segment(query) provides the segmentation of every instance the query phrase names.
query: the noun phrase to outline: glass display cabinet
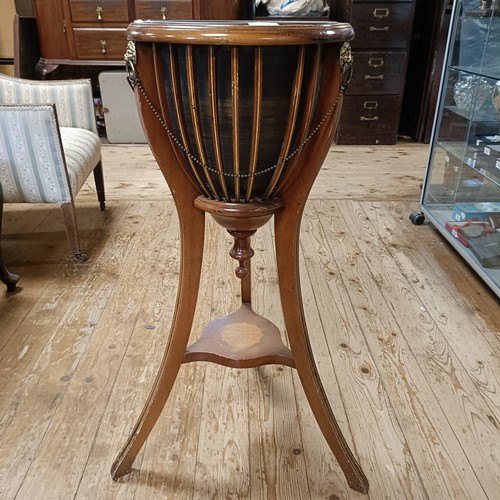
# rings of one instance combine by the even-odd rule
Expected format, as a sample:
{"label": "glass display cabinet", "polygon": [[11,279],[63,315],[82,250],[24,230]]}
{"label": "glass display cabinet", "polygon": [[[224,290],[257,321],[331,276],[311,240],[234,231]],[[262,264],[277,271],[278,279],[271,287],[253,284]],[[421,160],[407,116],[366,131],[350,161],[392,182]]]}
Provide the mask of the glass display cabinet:
{"label": "glass display cabinet", "polygon": [[421,199],[421,212],[413,212],[410,217],[415,224],[421,224],[427,217],[494,291],[500,297],[500,0],[455,0],[449,34],[440,93],[431,141],[429,159]]}

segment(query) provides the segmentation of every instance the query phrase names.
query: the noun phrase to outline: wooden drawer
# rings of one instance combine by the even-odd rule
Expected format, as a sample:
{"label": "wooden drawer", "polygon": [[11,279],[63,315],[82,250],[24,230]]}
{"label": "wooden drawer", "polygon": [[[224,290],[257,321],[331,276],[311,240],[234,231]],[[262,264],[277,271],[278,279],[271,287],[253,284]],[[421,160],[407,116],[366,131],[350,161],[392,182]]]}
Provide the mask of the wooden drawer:
{"label": "wooden drawer", "polygon": [[353,72],[351,80],[346,92],[348,95],[383,94],[399,94],[403,92],[404,88],[404,82],[407,54],[405,51],[395,52],[371,52],[353,51]]}
{"label": "wooden drawer", "polygon": [[343,104],[339,132],[338,144],[393,144],[396,142],[400,116],[400,112],[401,96],[345,96]]}
{"label": "wooden drawer", "polygon": [[353,5],[351,23],[355,30],[355,38],[351,43],[352,48],[364,48],[368,49],[381,48],[407,48],[411,32],[412,22],[412,16],[413,4],[406,2],[398,2],[396,3],[361,3]]}
{"label": "wooden drawer", "polygon": [[192,4],[192,0],[135,0],[135,18],[144,20],[153,19],[151,20],[172,19],[193,19]]}
{"label": "wooden drawer", "polygon": [[124,23],[129,21],[128,4],[127,0],[69,0],[72,22],[90,22],[94,23],[105,22],[122,22]]}
{"label": "wooden drawer", "polygon": [[73,30],[75,43],[76,58],[84,60],[122,60],[126,50],[127,41],[126,38],[126,27],[113,29],[94,29],[78,28]]}

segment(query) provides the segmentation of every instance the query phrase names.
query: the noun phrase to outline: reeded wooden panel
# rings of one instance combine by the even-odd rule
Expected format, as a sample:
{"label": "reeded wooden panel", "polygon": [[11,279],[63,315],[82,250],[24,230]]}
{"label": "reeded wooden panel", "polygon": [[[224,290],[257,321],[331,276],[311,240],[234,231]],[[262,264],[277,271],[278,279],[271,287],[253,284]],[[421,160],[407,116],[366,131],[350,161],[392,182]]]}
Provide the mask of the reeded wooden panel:
{"label": "reeded wooden panel", "polygon": [[202,184],[199,191],[215,199],[237,202],[268,198],[286,170],[292,154],[305,138],[311,126],[313,109],[310,104],[317,100],[317,88],[320,75],[315,69],[320,46],[232,47],[185,46],[172,44],[163,46],[162,52],[165,83],[164,89],[169,110],[164,122],[170,123],[173,134],[182,145],[186,162],[190,167],[195,178]]}

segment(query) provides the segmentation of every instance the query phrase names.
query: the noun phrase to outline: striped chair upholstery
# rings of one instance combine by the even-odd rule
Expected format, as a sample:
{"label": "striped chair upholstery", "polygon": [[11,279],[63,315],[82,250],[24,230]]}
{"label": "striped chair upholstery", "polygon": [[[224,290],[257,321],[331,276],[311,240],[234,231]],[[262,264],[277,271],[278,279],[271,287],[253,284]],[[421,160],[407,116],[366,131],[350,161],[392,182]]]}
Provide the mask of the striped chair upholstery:
{"label": "striped chair upholstery", "polygon": [[36,82],[0,75],[0,181],[2,185],[5,203],[55,203],[62,207],[70,247],[74,255],[80,259],[86,258],[80,247],[74,203],[74,198],[93,171],[99,202],[104,210],[104,187],[101,160],[101,143],[97,133],[90,82],[85,80],[50,82]]}
{"label": "striped chair upholstery", "polygon": [[59,127],[70,127],[87,129],[97,134],[92,92],[90,81],[85,79],[56,81],[33,81],[0,74],[0,104],[56,104]]}

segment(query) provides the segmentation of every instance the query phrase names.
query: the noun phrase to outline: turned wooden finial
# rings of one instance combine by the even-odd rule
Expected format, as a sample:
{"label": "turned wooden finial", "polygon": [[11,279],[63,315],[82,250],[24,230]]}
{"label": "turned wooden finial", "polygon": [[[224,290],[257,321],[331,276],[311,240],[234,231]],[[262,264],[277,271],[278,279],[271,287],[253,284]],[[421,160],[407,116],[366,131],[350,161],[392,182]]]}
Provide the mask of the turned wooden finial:
{"label": "turned wooden finial", "polygon": [[246,265],[247,261],[253,257],[254,252],[250,245],[250,237],[256,232],[255,230],[247,231],[242,231],[228,230],[229,234],[234,237],[234,244],[229,253],[231,257],[239,262],[239,266],[235,269],[235,275],[240,279],[246,278],[249,273],[249,265]]}
{"label": "turned wooden finial", "polygon": [[[236,268],[235,273],[238,278],[242,280],[248,279],[250,271],[250,266],[248,261],[253,257],[254,252],[250,245],[250,238],[256,231],[259,228],[269,221],[276,212],[283,208],[283,203],[281,199],[277,198],[264,201],[244,203],[227,203],[209,199],[203,196],[198,196],[193,203],[196,207],[212,215],[212,217],[234,237],[234,244],[229,253],[231,257],[239,262],[239,266]],[[249,296],[245,291],[244,295],[248,298]]]}

